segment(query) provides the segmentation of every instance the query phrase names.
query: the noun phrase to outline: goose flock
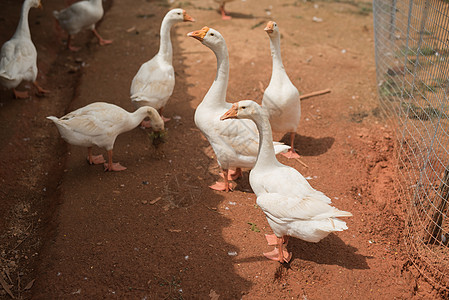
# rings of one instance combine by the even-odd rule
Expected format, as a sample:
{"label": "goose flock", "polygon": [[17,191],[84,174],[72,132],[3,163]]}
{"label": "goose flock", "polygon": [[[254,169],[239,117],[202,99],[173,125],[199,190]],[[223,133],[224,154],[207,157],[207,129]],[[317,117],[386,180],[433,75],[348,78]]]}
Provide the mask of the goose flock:
{"label": "goose flock", "polygon": [[[280,153],[289,158],[299,157],[294,148],[294,139],[300,119],[301,112],[299,92],[290,80],[283,65],[281,54],[279,25],[271,20],[264,29],[269,37],[272,60],[272,72],[270,82],[264,93],[261,106],[250,99],[232,103],[225,101],[229,78],[229,55],[225,40],[218,30],[205,26],[201,29],[187,33],[188,37],[198,40],[215,54],[217,62],[216,77],[194,114],[194,122],[212,146],[223,175],[223,181],[215,182],[210,188],[221,191],[230,192],[233,188],[230,182],[242,176],[242,168],[250,169],[250,184],[257,197],[257,203],[264,213],[274,234],[265,236],[268,244],[274,246],[274,250],[263,254],[269,259],[285,263],[291,260],[292,254],[287,251],[289,236],[312,242],[318,242],[330,233],[347,229],[346,223],[338,218],[353,216],[350,212],[342,211],[332,206],[330,198],[311,187],[307,180],[295,169],[280,163],[275,156]],[[135,112],[129,112],[114,104],[102,102],[91,103],[59,118],[52,116],[46,117],[54,122],[62,138],[69,144],[86,147],[88,151],[87,161],[91,164],[104,164],[105,171],[122,171],[127,168],[112,161],[112,149],[118,135],[131,130],[140,125],[156,132],[164,130],[164,123],[171,120],[161,114],[171,96],[175,85],[175,74],[172,62],[173,54],[170,32],[173,24],[196,21],[182,9],[177,8],[169,11],[162,20],[160,31],[160,44],[158,53],[150,60],[143,63],[132,81],[130,89],[130,99],[136,108]],[[0,81],[3,86],[13,90],[16,99],[29,97],[28,93],[16,91],[16,87],[23,81],[31,81],[41,95],[50,92],[37,85],[37,51],[31,39],[28,18],[29,8],[41,6],[40,0],[25,0],[23,6],[18,27],[13,37],[2,46],[0,61]],[[53,12],[55,18],[68,35],[67,48],[73,51],[79,50],[71,44],[72,36],[85,29],[90,29],[98,39],[100,46],[112,43],[100,37],[94,26],[103,16],[102,0],[85,0],[77,2],[62,10]],[[272,131],[290,133],[290,146],[272,140]],[[106,148],[108,155],[108,161],[101,155],[92,155],[92,146]],[[230,19],[224,9],[225,1],[216,1],[220,3],[222,19]]]}

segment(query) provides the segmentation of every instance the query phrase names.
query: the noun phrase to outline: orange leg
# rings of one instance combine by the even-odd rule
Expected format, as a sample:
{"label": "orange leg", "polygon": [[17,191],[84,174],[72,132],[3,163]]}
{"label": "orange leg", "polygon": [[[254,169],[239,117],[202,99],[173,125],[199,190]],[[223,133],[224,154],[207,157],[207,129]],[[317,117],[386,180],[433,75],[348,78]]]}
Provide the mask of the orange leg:
{"label": "orange leg", "polygon": [[[242,177],[242,172],[241,168],[237,168],[235,171],[231,170],[228,171],[228,180],[235,180],[241,177]],[[224,177],[223,173],[220,173],[220,176],[223,177]]]}
{"label": "orange leg", "polygon": [[29,98],[29,94],[28,91],[23,91],[23,92],[15,90],[14,88],[13,91],[13,92],[16,99],[25,99]]}
{"label": "orange leg", "polygon": [[105,171],[121,171],[126,170],[126,167],[120,165],[120,163],[113,163],[112,160],[112,150],[108,150],[108,163],[104,163]]}
{"label": "orange leg", "polygon": [[227,169],[223,169],[223,174],[224,182],[217,182],[209,187],[212,189],[220,191],[224,191],[228,192],[233,189],[229,182],[228,177],[228,171]]}
{"label": "orange leg", "polygon": [[112,43],[112,40],[106,40],[101,37],[98,33],[95,28],[93,29],[92,30],[92,31],[97,38],[100,45],[102,46],[107,45]]}
{"label": "orange leg", "polygon": [[71,45],[73,37],[69,33],[67,43],[67,49],[72,50],[70,51],[76,52],[80,50],[81,49],[80,47],[76,47]]}
{"label": "orange leg", "polygon": [[87,159],[90,165],[91,164],[102,164],[106,162],[103,156],[104,155],[98,155],[96,156],[92,155],[92,147],[88,147],[88,155]]}
{"label": "orange leg", "polygon": [[277,238],[275,234],[267,235],[266,233],[265,237],[267,241],[268,245],[273,246],[277,245]]}
{"label": "orange leg", "polygon": [[163,116],[163,107],[158,110],[159,114],[164,122],[165,123],[171,120],[171,118],[167,118]]}
{"label": "orange leg", "polygon": [[277,246],[274,250],[269,252],[263,253],[266,258],[273,260],[278,261],[282,263],[286,262],[287,263],[291,260],[292,254],[287,251],[286,248],[288,241],[288,236],[284,236],[280,238],[278,236],[277,239]]}
{"label": "orange leg", "polygon": [[140,126],[146,128],[151,128],[151,121],[149,120],[144,120],[142,121]]}
{"label": "orange leg", "polygon": [[38,90],[38,94],[43,95],[41,94],[46,94],[50,93],[50,91],[42,88],[43,87],[40,87],[38,83],[36,82],[38,81],[34,81],[33,84],[37,89]]}
{"label": "orange leg", "polygon": [[228,20],[232,19],[232,17],[228,15],[229,14],[225,11],[224,6],[224,4],[220,6],[220,10],[222,17],[223,20]]}
{"label": "orange leg", "polygon": [[296,152],[294,146],[294,141],[296,133],[295,132],[291,132],[290,135],[290,142],[291,148],[285,153],[280,153],[284,156],[290,159],[291,158],[300,158],[300,157]]}

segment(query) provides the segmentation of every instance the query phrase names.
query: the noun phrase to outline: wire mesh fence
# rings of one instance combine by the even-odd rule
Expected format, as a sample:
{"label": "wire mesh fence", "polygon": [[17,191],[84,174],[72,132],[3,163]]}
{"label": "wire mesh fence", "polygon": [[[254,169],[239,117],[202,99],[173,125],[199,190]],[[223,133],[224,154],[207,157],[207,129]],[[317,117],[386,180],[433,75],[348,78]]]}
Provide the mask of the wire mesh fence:
{"label": "wire mesh fence", "polygon": [[449,78],[449,0],[374,0],[373,5],[377,82],[380,100],[384,113],[394,121],[398,139],[398,151],[399,189],[407,204],[407,214],[405,240],[411,258],[422,274],[438,288],[449,289],[449,135],[448,104]]}

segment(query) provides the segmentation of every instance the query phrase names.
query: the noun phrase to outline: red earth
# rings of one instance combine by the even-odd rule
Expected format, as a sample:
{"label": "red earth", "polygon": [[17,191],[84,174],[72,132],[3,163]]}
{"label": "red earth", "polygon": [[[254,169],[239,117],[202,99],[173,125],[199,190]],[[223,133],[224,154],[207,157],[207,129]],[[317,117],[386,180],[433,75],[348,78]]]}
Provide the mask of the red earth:
{"label": "red earth", "polygon": [[[88,30],[78,34],[73,42],[82,50],[74,53],[65,49],[62,36],[57,36],[52,11],[66,6],[63,1],[45,0],[43,10],[32,9],[29,16],[32,38],[38,51],[39,83],[52,92],[48,96],[16,101],[9,90],[0,90],[0,274],[0,298],[39,299],[112,299],[438,299],[442,297],[426,283],[409,263],[403,240],[405,204],[395,190],[395,139],[391,124],[382,117],[376,93],[373,31],[371,3],[367,1],[299,1],[237,0],[225,6],[233,18],[228,21],[221,20],[215,1],[105,1],[105,17],[97,27],[102,37],[113,40],[113,44],[101,48]],[[331,235],[316,244],[294,239],[288,244],[294,258],[287,266],[268,260],[261,253],[270,249],[263,237],[270,229],[248,182],[248,169],[232,193],[213,191],[207,187],[218,178],[219,169],[211,147],[193,123],[194,111],[215,79],[216,61],[213,52],[185,34],[207,25],[221,32],[227,42],[230,58],[229,103],[244,99],[260,101],[271,76],[271,60],[268,37],[263,29],[268,20],[276,20],[282,33],[281,48],[286,71],[302,94],[329,88],[331,93],[303,100],[301,121],[296,137],[297,149],[304,163],[279,157],[280,161],[295,168],[309,179],[312,186],[328,195],[339,209],[351,211],[354,217],[346,219],[349,230]],[[106,101],[133,111],[129,96],[130,82],[141,65],[158,51],[160,22],[167,11],[175,7],[183,7],[197,22],[175,25],[172,32],[176,86],[165,112],[172,120],[167,123],[166,142],[155,149],[144,130],[137,128],[118,137],[114,149],[114,158],[129,168],[122,172],[103,172],[102,166],[90,166],[85,162],[86,149],[68,145],[62,140],[54,124],[44,117],[51,115],[59,116],[95,101]],[[2,0],[0,4],[0,43],[6,42],[15,31],[22,2],[15,0]],[[287,142],[287,136],[274,134],[275,139]],[[30,83],[23,83],[18,90],[30,89]],[[96,153],[105,153],[104,149],[95,149]]]}

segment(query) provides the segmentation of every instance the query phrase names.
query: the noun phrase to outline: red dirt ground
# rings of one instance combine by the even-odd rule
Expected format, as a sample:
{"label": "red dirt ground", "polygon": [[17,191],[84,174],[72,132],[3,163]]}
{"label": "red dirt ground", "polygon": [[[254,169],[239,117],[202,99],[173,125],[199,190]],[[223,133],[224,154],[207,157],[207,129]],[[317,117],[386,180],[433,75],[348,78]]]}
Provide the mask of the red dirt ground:
{"label": "red dirt ground", "polygon": [[[249,0],[229,3],[227,7],[233,17],[229,22],[220,19],[214,1],[202,0],[188,2],[139,0],[105,1],[105,18],[97,28],[103,37],[115,40],[111,46],[99,47],[90,32],[78,33],[74,43],[83,47],[79,53],[70,53],[57,38],[51,12],[65,5],[62,1],[45,0],[43,10],[30,11],[31,36],[38,50],[39,82],[52,93],[42,98],[34,96],[27,100],[14,100],[11,91],[0,91],[0,258],[0,298],[41,299],[112,299],[401,299],[436,299],[440,298],[409,264],[403,245],[404,204],[394,190],[394,134],[381,115],[376,96],[372,16],[369,2],[325,2]],[[187,32],[208,26],[220,31],[227,41],[230,58],[229,102],[245,99],[260,100],[271,75],[269,40],[262,27],[271,19],[277,21],[282,33],[282,54],[287,72],[302,94],[330,87],[332,93],[302,101],[302,117],[296,140],[298,151],[308,168],[295,160],[279,159],[309,177],[311,185],[331,197],[336,207],[353,212],[354,217],[347,219],[348,230],[328,237],[316,244],[294,239],[289,244],[294,259],[286,267],[265,259],[261,253],[268,250],[264,237],[270,230],[263,213],[257,207],[246,174],[233,193],[211,191],[208,187],[218,176],[219,169],[209,144],[194,125],[193,114],[215,77],[216,63],[213,53],[197,41],[186,36]],[[111,102],[131,111],[133,107],[129,99],[130,82],[140,66],[158,51],[160,22],[170,7],[184,7],[198,22],[175,25],[172,34],[177,85],[166,110],[167,116],[180,116],[167,123],[168,133],[166,142],[156,149],[151,145],[146,132],[139,128],[118,137],[114,150],[114,159],[129,168],[124,172],[104,173],[101,166],[89,166],[85,161],[86,150],[66,144],[46,115],[58,116],[95,101]],[[0,4],[0,40],[2,44],[12,36],[17,24],[21,1],[3,0]],[[286,141],[286,137],[275,133],[274,139]],[[321,18],[322,22],[311,21],[313,17]]]}

